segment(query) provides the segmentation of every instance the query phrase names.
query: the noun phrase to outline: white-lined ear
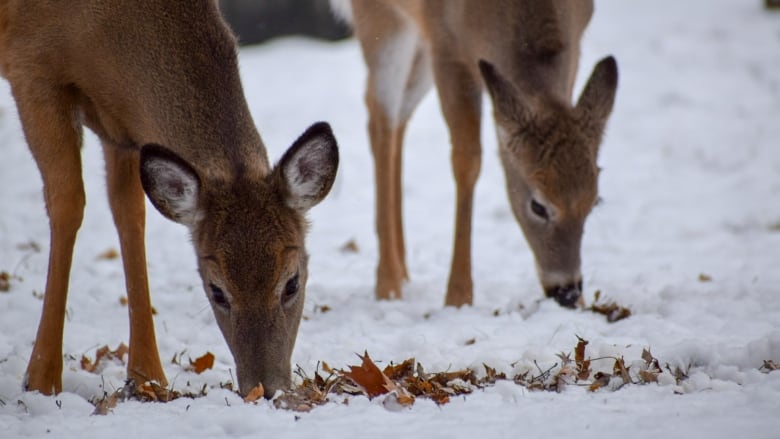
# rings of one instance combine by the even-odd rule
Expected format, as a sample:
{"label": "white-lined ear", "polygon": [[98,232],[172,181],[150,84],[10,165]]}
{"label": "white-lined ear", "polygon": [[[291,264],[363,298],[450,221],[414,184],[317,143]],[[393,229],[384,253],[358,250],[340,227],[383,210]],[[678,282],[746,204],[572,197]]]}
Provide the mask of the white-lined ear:
{"label": "white-lined ear", "polygon": [[147,144],[141,150],[140,168],[142,185],[147,195],[158,211],[170,220],[183,224],[189,227],[193,227],[197,218],[197,208],[200,189],[200,179],[192,167],[183,159],[167,148],[153,144]]}
{"label": "white-lined ear", "polygon": [[283,180],[287,187],[286,204],[293,209],[304,212],[320,202],[328,193],[335,179],[339,159],[337,142],[328,124],[324,122],[319,122],[307,129],[294,143],[283,156],[278,166]]}
{"label": "white-lined ear", "polygon": [[618,82],[618,73],[617,62],[612,56],[608,56],[600,61],[594,68],[592,73],[583,90],[576,106],[576,110],[583,119],[587,121],[596,131],[601,132],[613,108]]}

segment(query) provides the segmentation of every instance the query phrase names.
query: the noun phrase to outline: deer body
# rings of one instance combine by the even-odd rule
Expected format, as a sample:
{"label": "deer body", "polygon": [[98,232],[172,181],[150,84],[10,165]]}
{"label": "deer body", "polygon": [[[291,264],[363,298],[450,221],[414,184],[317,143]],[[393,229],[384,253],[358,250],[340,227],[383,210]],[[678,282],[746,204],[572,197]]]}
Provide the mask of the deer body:
{"label": "deer body", "polygon": [[504,167],[510,204],[535,256],[538,274],[546,294],[565,306],[574,306],[581,296],[580,245],[584,222],[597,198],[597,152],[606,119],[611,111],[617,82],[617,67],[612,57],[599,62],[578,103],[572,107],[572,91],[579,59],[579,42],[592,13],[592,1],[582,0],[352,0],[350,5],[333,0],[334,9],[351,19],[369,71],[365,98],[369,113],[369,134],[375,163],[377,220],[379,243],[376,295],[381,299],[401,297],[401,284],[407,277],[401,207],[401,153],[405,128],[411,114],[431,85],[436,86],[452,143],[452,165],[456,186],[456,206],[454,248],[445,304],[459,306],[473,303],[473,285],[471,275],[471,231],[473,191],[481,166],[480,122],[482,89],[486,88],[492,98],[501,160]]}
{"label": "deer body", "polygon": [[82,124],[99,135],[106,159],[108,195],[120,241],[130,312],[130,350],[127,373],[138,385],[150,380],[166,385],[156,345],[147,280],[144,238],[145,211],[144,192],[163,215],[190,228],[200,273],[218,323],[235,358],[240,389],[244,393],[262,381],[268,395],[287,385],[290,377],[290,359],[302,309],[306,277],[305,212],[327,194],[339,163],[336,143],[326,123],[315,124],[295,142],[275,168],[270,167],[263,142],[255,128],[243,94],[237,66],[236,43],[213,1],[172,2],[163,0],[100,2],[85,0],[62,2],[23,0],[0,0],[0,74],[10,82],[27,141],[43,177],[45,199],[51,225],[51,248],[43,312],[27,373],[26,388],[48,394],[61,391],[62,335],[72,253],[85,202],[80,159]]}

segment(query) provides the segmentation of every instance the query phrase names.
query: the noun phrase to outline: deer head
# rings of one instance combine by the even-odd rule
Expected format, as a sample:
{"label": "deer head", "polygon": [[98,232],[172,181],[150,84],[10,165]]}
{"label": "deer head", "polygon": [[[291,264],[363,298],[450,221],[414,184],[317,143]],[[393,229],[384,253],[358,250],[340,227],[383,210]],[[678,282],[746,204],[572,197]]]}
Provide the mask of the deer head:
{"label": "deer head", "polygon": [[191,165],[168,149],[157,145],[145,145],[141,152],[141,176],[144,189],[155,207],[165,216],[188,227],[191,232],[203,285],[219,326],[234,357],[240,392],[245,394],[262,382],[266,397],[271,397],[275,391],[289,386],[291,372],[290,361],[301,317],[307,278],[307,256],[304,241],[307,225],[304,214],[327,195],[335,178],[338,164],[337,144],[327,123],[318,123],[309,128],[289,149],[271,172],[258,180],[240,176],[230,181],[205,181]]}
{"label": "deer head", "polygon": [[502,161],[511,207],[534,254],[539,278],[547,296],[552,297],[563,306],[574,307],[580,300],[582,289],[580,249],[585,220],[598,199],[598,169],[596,161],[603,131],[613,105],[617,84],[617,66],[614,58],[608,57],[597,64],[575,107],[540,92],[543,88],[527,82],[516,84],[509,82],[489,63],[480,60],[479,66],[493,104]]}

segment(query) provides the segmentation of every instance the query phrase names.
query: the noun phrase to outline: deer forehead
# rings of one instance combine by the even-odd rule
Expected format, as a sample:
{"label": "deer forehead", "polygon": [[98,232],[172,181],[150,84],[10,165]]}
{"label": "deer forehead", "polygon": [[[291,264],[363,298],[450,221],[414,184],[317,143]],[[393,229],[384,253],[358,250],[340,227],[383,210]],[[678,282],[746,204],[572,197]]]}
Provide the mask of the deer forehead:
{"label": "deer forehead", "polygon": [[[287,206],[273,194],[254,193],[254,196],[228,198],[224,198],[208,207],[200,234],[199,251],[209,256],[214,269],[231,293],[250,291],[255,293],[273,291],[279,282],[287,275],[292,275],[305,260],[304,239],[306,224],[301,215]],[[239,194],[243,191],[237,190],[232,195]]]}

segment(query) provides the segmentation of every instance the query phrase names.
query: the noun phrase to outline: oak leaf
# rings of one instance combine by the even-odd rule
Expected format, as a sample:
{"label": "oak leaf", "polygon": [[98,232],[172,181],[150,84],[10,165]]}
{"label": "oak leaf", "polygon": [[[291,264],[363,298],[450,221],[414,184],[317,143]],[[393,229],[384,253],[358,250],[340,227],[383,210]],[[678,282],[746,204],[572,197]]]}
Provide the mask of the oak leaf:
{"label": "oak leaf", "polygon": [[375,364],[371,359],[366,351],[363,356],[357,355],[362,361],[361,366],[349,366],[351,371],[341,371],[342,375],[350,379],[361,388],[369,398],[373,398],[377,396],[385,394],[398,388]]}

